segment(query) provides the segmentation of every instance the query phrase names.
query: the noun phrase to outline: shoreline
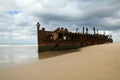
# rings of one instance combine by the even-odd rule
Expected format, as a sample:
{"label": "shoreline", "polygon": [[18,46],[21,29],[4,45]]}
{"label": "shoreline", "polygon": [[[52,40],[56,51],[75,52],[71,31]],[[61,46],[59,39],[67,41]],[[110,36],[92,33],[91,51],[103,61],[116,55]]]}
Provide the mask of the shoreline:
{"label": "shoreline", "polygon": [[[89,46],[81,48],[77,51],[70,52],[66,53],[67,52],[62,51],[63,54],[62,55],[58,55],[56,51],[56,53],[57,55],[52,57],[41,59],[40,59],[37,61],[20,65],[17,66],[4,69],[0,69],[0,80],[20,80],[24,79],[29,80],[120,80],[120,60],[120,56],[119,52],[120,52],[119,46],[120,48],[120,43],[112,43],[110,44],[106,44]],[[47,52],[48,54],[51,52]],[[67,54],[64,54],[65,53]]]}

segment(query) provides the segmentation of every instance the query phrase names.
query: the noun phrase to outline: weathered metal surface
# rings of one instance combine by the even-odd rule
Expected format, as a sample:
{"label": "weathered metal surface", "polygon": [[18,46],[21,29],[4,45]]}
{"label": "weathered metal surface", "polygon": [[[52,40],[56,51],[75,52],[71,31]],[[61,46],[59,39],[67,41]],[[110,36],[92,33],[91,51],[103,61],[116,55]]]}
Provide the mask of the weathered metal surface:
{"label": "weathered metal surface", "polygon": [[38,42],[38,50],[39,52],[43,51],[56,50],[61,50],[72,49],[77,48],[82,46],[93,45],[98,44],[109,43],[107,42],[111,43],[113,42],[112,37],[108,35],[104,35],[98,34],[98,29],[97,31],[97,35],[95,32],[95,28],[93,28],[94,34],[88,34],[88,28],[86,28],[86,34],[84,31],[84,26],[83,29],[83,33],[74,32],[76,33],[71,32],[66,29],[62,28],[58,28],[54,31],[46,31],[45,28],[42,28],[40,31],[40,25],[38,22],[37,25],[35,26],[37,26]]}

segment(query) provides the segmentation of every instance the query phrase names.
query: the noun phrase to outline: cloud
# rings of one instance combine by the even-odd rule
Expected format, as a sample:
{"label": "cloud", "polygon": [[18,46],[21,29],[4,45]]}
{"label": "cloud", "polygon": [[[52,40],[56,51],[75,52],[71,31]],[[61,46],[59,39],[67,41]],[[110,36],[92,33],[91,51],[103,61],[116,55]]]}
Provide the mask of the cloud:
{"label": "cloud", "polygon": [[48,30],[53,30],[57,27],[64,27],[69,29],[70,30],[75,31],[76,28],[80,28],[79,30],[81,30],[83,26],[87,27],[91,30],[89,30],[91,33],[92,27],[95,27],[99,29],[100,31],[105,30],[109,33],[112,34],[115,39],[118,39],[115,41],[119,41],[120,39],[115,32],[118,32],[119,34],[120,26],[120,1],[118,0],[100,0],[102,1],[96,0],[28,0],[19,0],[21,1],[15,0],[10,0],[4,1],[6,0],[0,0],[0,6],[1,4],[0,11],[0,31],[1,43],[5,41],[3,40],[6,39],[10,38],[12,40],[10,41],[18,42],[20,39],[23,43],[24,41],[28,42],[31,39],[36,41],[36,29],[35,25],[38,20],[41,24],[43,28],[44,27]]}

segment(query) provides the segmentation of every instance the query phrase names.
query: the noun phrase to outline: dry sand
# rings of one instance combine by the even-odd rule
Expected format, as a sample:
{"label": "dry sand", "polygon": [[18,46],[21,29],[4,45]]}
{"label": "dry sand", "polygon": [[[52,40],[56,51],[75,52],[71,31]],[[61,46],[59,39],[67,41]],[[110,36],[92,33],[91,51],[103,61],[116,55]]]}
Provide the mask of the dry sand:
{"label": "dry sand", "polygon": [[[0,69],[0,80],[120,80],[120,43],[110,43],[112,44],[107,44],[91,46],[82,48],[77,51],[62,51],[62,54],[68,52],[67,54],[51,57],[49,58],[41,59],[35,62],[17,66],[18,67],[13,67],[6,69]],[[50,53],[49,51],[48,53]],[[58,53],[60,53],[59,51]]]}

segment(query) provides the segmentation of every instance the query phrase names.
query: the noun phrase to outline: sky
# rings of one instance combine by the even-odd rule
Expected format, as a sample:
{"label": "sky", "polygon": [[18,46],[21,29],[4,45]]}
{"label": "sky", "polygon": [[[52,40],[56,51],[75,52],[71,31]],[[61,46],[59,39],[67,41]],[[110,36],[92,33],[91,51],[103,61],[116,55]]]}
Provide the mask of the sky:
{"label": "sky", "polygon": [[89,29],[89,33],[93,34],[93,27],[97,27],[95,28],[99,30],[99,33],[103,34],[104,30],[108,35],[112,35],[114,42],[120,42],[120,0],[0,0],[0,44],[17,43],[37,43],[37,35],[36,26],[35,26],[37,22],[40,22],[42,28],[43,27],[47,29],[45,30],[54,30],[58,27],[62,27],[67,28],[71,31],[75,31],[77,27],[78,29],[79,27],[79,32],[82,32],[82,28],[83,26],[88,28]]}

